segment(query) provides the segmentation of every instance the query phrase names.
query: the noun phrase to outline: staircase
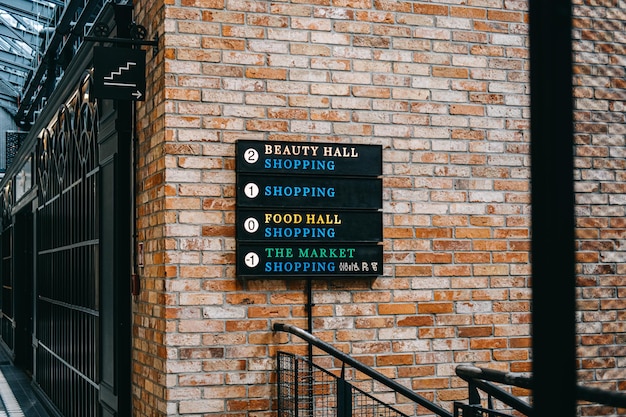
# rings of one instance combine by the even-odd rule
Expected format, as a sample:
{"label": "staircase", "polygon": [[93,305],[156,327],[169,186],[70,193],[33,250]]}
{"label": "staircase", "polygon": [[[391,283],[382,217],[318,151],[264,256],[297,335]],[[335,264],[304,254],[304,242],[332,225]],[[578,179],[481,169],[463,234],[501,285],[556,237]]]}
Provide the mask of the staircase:
{"label": "staircase", "polygon": [[346,381],[343,376],[337,376],[301,357],[287,353],[278,352],[278,417],[345,417],[360,416],[383,417],[409,417],[403,413],[382,402]]}
{"label": "staircase", "polygon": [[[281,331],[293,334],[344,363],[339,377],[313,363],[311,354],[309,360],[290,353],[278,352],[278,417],[408,417],[406,414],[383,402],[349,383],[345,378],[345,365],[349,365],[427,410],[418,410],[419,415],[431,413],[439,417],[506,417],[533,416],[532,406],[511,394],[500,386],[514,386],[530,390],[532,386],[532,379],[526,376],[470,366],[458,366],[455,374],[468,383],[468,403],[454,402],[454,413],[451,413],[370,367],[359,362],[327,343],[299,328],[291,325],[275,323],[273,327],[275,331]],[[626,393],[601,390],[577,385],[576,397],[580,401],[585,401],[626,410]]]}

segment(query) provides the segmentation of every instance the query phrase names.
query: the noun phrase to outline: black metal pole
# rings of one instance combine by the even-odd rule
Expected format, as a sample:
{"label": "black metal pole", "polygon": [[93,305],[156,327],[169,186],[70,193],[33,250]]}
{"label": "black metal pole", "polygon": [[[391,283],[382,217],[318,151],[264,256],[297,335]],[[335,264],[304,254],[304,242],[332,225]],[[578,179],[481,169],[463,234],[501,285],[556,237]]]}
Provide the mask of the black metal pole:
{"label": "black metal pole", "polygon": [[573,162],[572,49],[572,16],[570,0],[531,0],[529,4],[531,84],[531,157],[532,217],[532,340],[534,417],[550,416],[572,417],[576,415],[575,271]]}
{"label": "black metal pole", "polygon": [[[312,278],[307,278],[306,291],[307,289],[307,303],[306,307],[307,313],[307,318],[308,332],[313,335],[313,299],[312,282]],[[309,343],[308,348],[308,357],[309,363],[313,364],[313,345]]]}
{"label": "black metal pole", "polygon": [[[315,405],[314,403],[313,382],[314,369],[313,364],[313,344],[309,343],[308,346],[308,357],[309,377],[311,378],[311,382],[308,386],[308,401],[309,411],[312,416]],[[306,282],[307,298],[307,321],[308,331],[311,335],[313,332],[313,301],[312,278],[308,277]]]}

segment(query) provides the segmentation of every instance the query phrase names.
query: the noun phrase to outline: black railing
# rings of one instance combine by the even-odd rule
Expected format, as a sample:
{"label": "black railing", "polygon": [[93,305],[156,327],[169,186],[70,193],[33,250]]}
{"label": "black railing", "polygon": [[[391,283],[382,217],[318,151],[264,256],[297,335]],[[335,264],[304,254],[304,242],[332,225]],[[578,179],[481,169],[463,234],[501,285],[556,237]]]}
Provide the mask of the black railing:
{"label": "black railing", "polygon": [[[494,384],[492,382],[528,389],[531,388],[531,378],[510,373],[506,373],[494,370],[481,368],[470,366],[458,366],[456,369],[456,374],[468,383],[469,399],[469,404],[458,402],[454,402],[454,417],[473,417],[481,416],[498,417],[504,417],[512,415],[494,409],[494,399],[498,400],[512,409],[524,415],[528,416],[532,416],[532,406]],[[480,390],[487,394],[487,407],[483,407],[479,391]]]}
{"label": "black railing", "polygon": [[338,376],[299,356],[283,352],[278,352],[278,417],[408,417],[407,415],[347,382],[342,375]]}
{"label": "black railing", "polygon": [[[533,416],[533,407],[493,383],[497,383],[532,390],[532,377],[471,366],[459,366],[455,369],[457,375],[468,383],[469,395],[469,405],[455,402],[454,409],[454,416],[480,416],[499,417],[512,415],[494,409],[494,398],[521,414],[528,416]],[[618,408],[626,408],[626,393],[602,390],[578,385],[576,389],[576,399]],[[478,389],[487,394],[487,408],[481,406],[481,399]]]}
{"label": "black railing", "polygon": [[[359,362],[353,358],[307,332],[295,326],[287,324],[275,323],[273,326],[274,331],[283,331],[297,336],[325,352],[344,363],[352,367],[375,380],[381,384],[402,395],[440,417],[452,417],[453,414],[430,401],[420,396],[413,391],[380,373],[372,368]],[[358,415],[356,413],[348,415]],[[298,417],[297,415],[292,417]]]}
{"label": "black railing", "polygon": [[[489,369],[463,365],[456,368],[456,375],[468,383],[469,397],[468,404],[455,401],[453,414],[417,394],[406,387],[390,379],[372,368],[357,361],[353,358],[307,332],[293,325],[275,323],[273,327],[274,331],[283,331],[297,336],[342,362],[352,367],[435,414],[442,417],[507,417],[523,415],[533,417],[533,409],[531,405],[502,388],[498,384],[531,390],[533,385],[531,377]],[[282,406],[289,407],[292,413],[282,414],[278,417],[308,417],[312,415],[316,417],[326,417],[325,414],[316,414],[298,413],[298,410],[313,410],[315,401],[328,401],[314,398],[313,393],[329,395],[328,384],[324,383],[315,387],[310,383],[305,390],[293,391],[285,397],[279,396],[279,401],[295,401]],[[626,410],[626,393],[598,389],[577,385],[575,399]],[[347,387],[342,375],[336,389],[338,403],[342,397],[342,404],[337,404],[336,416],[340,417],[371,414],[352,410],[352,405],[346,405],[347,398],[343,397]],[[308,370],[299,374],[295,371],[288,378],[311,380],[313,366],[309,361]],[[282,381],[280,375],[285,366],[281,359],[279,363],[279,391],[288,392],[280,384],[285,384],[284,375]],[[487,395],[485,408],[479,390]],[[501,409],[495,409],[495,401],[502,403]],[[392,409],[396,414],[394,416],[403,417],[402,413]],[[297,392],[305,393],[301,397],[299,402]],[[388,415],[378,412],[381,417]],[[353,399],[352,404],[356,404]]]}

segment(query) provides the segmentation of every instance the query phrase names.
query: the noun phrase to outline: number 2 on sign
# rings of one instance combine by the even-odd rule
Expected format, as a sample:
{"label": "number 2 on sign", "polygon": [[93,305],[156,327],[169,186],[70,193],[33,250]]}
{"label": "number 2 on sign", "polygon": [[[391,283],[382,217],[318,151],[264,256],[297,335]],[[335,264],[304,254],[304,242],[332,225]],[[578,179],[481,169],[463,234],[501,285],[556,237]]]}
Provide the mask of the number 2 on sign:
{"label": "number 2 on sign", "polygon": [[255,149],[251,148],[248,148],[244,153],[244,160],[248,163],[252,164],[257,162],[259,158],[259,154],[258,153]]}

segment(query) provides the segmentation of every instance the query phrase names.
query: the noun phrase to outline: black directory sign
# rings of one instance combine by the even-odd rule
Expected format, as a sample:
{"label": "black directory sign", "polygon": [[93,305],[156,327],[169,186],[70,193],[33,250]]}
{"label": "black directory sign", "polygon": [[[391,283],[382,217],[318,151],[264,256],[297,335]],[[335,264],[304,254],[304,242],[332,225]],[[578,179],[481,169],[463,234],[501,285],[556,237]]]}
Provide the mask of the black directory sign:
{"label": "black directory sign", "polygon": [[336,178],[287,175],[267,175],[239,174],[237,187],[238,203],[239,207],[275,207],[292,208],[299,207],[361,209],[377,209],[382,208],[382,179],[375,178],[340,177]]}
{"label": "black directory sign", "polygon": [[246,278],[348,277],[381,275],[383,263],[382,228],[382,147],[377,145],[301,142],[256,141],[241,140],[237,142],[237,275]]}
{"label": "black directory sign", "polygon": [[268,245],[261,243],[240,244],[238,250],[242,253],[238,258],[238,270],[241,276],[249,275],[254,276],[264,275],[276,277],[300,275],[305,276],[349,276],[362,275],[366,276],[381,275],[382,271],[382,246],[378,245],[353,244],[341,245],[300,244],[296,245]]}
{"label": "black directory sign", "polygon": [[284,210],[280,209],[250,210],[243,209],[238,211],[237,234],[239,241],[257,241],[278,242],[303,241],[344,242],[348,241],[373,242],[380,241],[382,234],[382,211],[312,210]]}
{"label": "black directory sign", "polygon": [[379,177],[382,173],[382,154],[380,146],[353,144],[346,145],[344,144],[324,143],[273,142],[242,140],[238,142],[237,164],[239,173],[291,174],[321,176],[338,176],[342,175]]}

